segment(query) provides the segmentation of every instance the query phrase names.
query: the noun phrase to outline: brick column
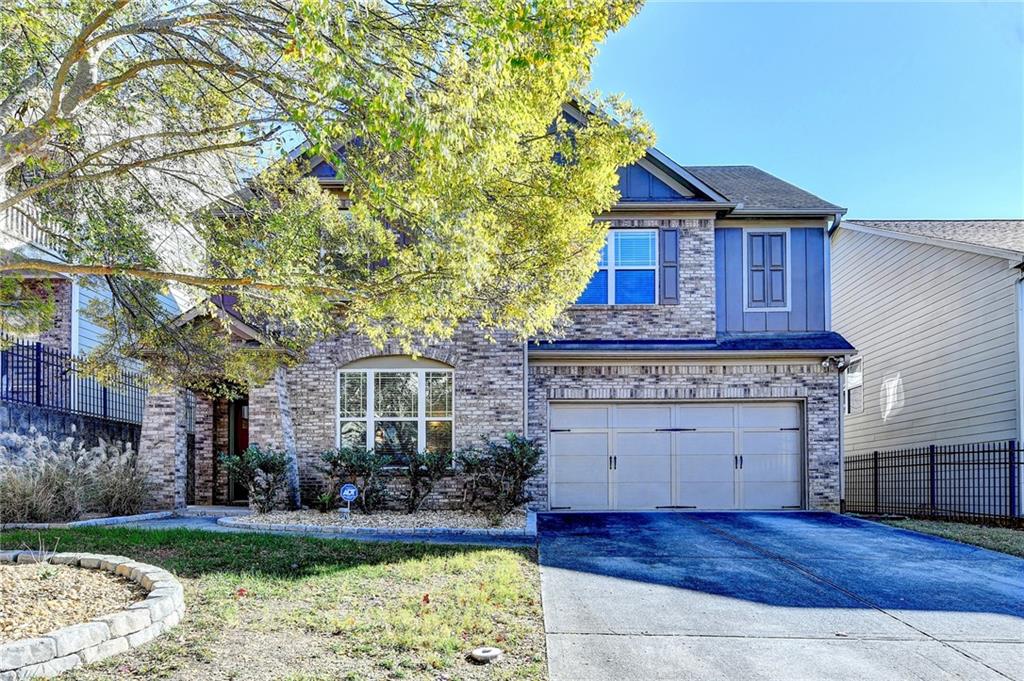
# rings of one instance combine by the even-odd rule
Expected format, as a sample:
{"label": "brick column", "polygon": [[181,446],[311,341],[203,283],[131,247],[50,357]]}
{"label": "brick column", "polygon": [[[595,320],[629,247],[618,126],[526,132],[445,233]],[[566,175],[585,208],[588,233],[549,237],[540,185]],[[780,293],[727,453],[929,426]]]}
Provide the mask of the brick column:
{"label": "brick column", "polygon": [[229,403],[226,399],[218,398],[213,405],[213,453],[215,458],[213,464],[214,475],[213,498],[213,504],[220,504],[228,503],[228,475],[224,467],[215,459],[222,454],[228,453],[229,447]]}
{"label": "brick column", "polygon": [[213,398],[197,395],[195,409],[195,504],[214,504],[214,458],[216,454],[214,450],[213,434]]}
{"label": "brick column", "polygon": [[273,379],[263,386],[252,390],[249,396],[249,438],[250,444],[262,447],[285,451],[289,458],[288,476],[289,480],[288,498],[291,505],[296,508],[301,506],[296,445],[285,369],[278,368],[275,372]]}
{"label": "brick column", "polygon": [[187,428],[184,390],[178,388],[150,391],[147,396],[144,410],[139,451],[140,460],[147,472],[147,479],[151,486],[152,507],[163,510],[185,508],[187,453]]}

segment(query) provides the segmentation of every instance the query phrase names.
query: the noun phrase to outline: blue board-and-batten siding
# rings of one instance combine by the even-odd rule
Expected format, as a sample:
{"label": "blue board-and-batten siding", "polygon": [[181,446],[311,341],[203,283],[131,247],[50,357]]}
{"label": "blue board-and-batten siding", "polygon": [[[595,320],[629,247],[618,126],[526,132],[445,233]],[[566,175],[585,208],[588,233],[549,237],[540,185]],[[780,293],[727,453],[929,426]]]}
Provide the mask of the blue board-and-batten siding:
{"label": "blue board-and-batten siding", "polygon": [[794,228],[789,230],[790,240],[791,298],[789,311],[773,312],[744,312],[743,230],[736,228],[718,228],[715,233],[717,331],[721,332],[826,331],[826,277],[824,230],[815,228]]}
{"label": "blue board-and-batten siding", "polygon": [[618,169],[619,181],[617,185],[621,201],[659,201],[680,200],[685,198],[671,187],[639,165],[631,165]]}

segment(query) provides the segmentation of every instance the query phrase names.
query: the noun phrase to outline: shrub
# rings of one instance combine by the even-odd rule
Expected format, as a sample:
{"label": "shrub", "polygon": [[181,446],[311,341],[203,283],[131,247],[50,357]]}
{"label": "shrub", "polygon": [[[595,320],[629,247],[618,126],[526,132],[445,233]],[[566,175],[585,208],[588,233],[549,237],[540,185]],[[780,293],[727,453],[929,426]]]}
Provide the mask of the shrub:
{"label": "shrub", "polygon": [[419,510],[423,502],[433,489],[437,481],[450,474],[453,457],[452,452],[438,452],[424,451],[409,456],[406,471],[408,479],[408,490],[406,500],[406,513],[412,513]]}
{"label": "shrub", "polygon": [[249,505],[259,513],[269,513],[277,507],[287,485],[287,456],[285,452],[269,449],[263,449],[255,445],[249,447],[239,455],[221,455],[220,461],[230,475],[246,485],[249,493]]}
{"label": "shrub", "polygon": [[360,448],[343,447],[321,453],[322,464],[318,469],[327,477],[328,491],[331,496],[331,506],[324,510],[337,507],[341,502],[338,496],[341,485],[348,483],[356,484],[360,491],[355,506],[361,511],[368,514],[385,507],[388,497],[386,485],[386,467],[392,464],[393,458],[388,454]]}
{"label": "shrub", "polygon": [[487,491],[486,478],[489,468],[489,460],[482,455],[478,450],[471,448],[460,450],[455,456],[455,462],[459,472],[459,477],[462,483],[462,500],[461,506],[464,512],[476,511]]}
{"label": "shrub", "polygon": [[484,458],[487,462],[486,470],[482,478],[488,493],[489,510],[498,515],[507,515],[530,500],[530,496],[526,491],[526,481],[541,472],[540,461],[544,453],[539,439],[509,433],[501,440],[487,442],[484,451]]}

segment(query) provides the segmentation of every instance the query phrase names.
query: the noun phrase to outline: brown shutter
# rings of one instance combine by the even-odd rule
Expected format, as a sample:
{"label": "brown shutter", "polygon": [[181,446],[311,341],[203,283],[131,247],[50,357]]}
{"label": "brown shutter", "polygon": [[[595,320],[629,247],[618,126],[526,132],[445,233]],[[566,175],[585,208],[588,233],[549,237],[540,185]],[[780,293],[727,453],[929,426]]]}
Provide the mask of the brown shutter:
{"label": "brown shutter", "polygon": [[667,305],[676,305],[680,303],[679,290],[679,232],[677,228],[660,230],[659,266],[660,288],[660,304]]}

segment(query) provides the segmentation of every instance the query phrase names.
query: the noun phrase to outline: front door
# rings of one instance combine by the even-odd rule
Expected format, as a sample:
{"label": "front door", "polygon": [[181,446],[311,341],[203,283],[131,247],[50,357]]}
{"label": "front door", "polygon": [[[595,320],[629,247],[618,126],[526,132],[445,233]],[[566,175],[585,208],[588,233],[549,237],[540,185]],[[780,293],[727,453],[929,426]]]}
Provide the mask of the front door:
{"label": "front door", "polygon": [[[248,414],[248,403],[247,398],[232,401],[229,407],[229,455],[239,455],[247,449],[249,445]],[[248,500],[248,490],[244,483],[232,477],[229,482],[229,502],[244,502]]]}

